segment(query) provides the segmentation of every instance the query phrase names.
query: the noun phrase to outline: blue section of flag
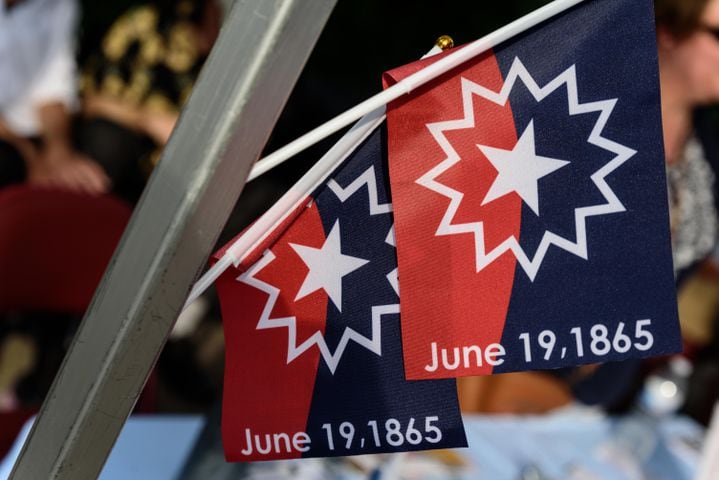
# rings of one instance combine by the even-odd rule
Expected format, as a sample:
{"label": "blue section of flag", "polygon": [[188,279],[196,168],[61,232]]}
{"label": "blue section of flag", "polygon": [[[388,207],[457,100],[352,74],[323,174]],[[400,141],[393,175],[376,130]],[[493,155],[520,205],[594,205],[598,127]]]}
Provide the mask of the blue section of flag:
{"label": "blue section of flag", "polygon": [[[588,259],[584,260],[552,245],[533,281],[517,267],[502,343],[511,352],[523,352],[530,343],[531,364],[521,355],[511,355],[495,372],[554,367],[559,364],[603,362],[626,357],[623,334],[627,336],[633,354],[643,354],[635,349],[648,343],[647,331],[652,337],[651,354],[676,352],[680,345],[671,260],[658,92],[656,41],[651,0],[591,0],[504,44],[495,53],[505,78],[517,57],[540,86],[546,85],[574,64],[580,103],[618,99],[601,136],[637,151],[633,156],[606,177],[607,183],[627,211],[586,218]],[[567,88],[561,87],[539,103],[524,87],[513,89],[510,100],[518,135],[534,120],[537,154],[572,162],[567,166],[539,180],[539,217],[523,204],[520,244],[531,256],[547,229],[573,241],[577,238],[574,209],[606,202],[591,177],[615,155],[586,141],[600,114],[596,113],[568,114]],[[543,344],[554,343],[550,353],[538,343],[540,335],[548,329],[556,336],[556,341],[545,335]],[[605,337],[612,345],[606,350]]]}
{"label": "blue section of flag", "polygon": [[[423,381],[405,381],[404,374],[399,315],[392,313],[381,316],[381,356],[354,342],[349,342],[334,372],[321,359],[306,429],[310,437],[324,440],[313,443],[311,456],[326,456],[467,446],[457,400],[455,380]],[[396,253],[390,233],[393,226],[386,163],[385,130],[383,126],[374,132],[332,176],[338,187],[347,189],[359,178],[373,179],[376,183],[375,213],[371,213],[371,192],[375,187],[366,183],[342,201],[332,189],[323,186],[313,195],[327,235],[339,220],[341,234],[342,254],[369,260],[366,265],[343,277],[341,312],[332,302],[328,302],[325,335],[328,345],[333,352],[348,327],[368,338],[373,334],[372,307],[398,305],[399,299],[391,280],[393,271],[397,266]],[[333,447],[326,440],[332,431]],[[371,175],[367,174],[369,168],[375,169]],[[350,428],[353,432],[348,441]]]}
{"label": "blue section of flag", "polygon": [[[369,191],[376,189],[366,184],[342,202],[334,192],[325,188],[314,198],[326,233],[330,231],[337,221],[341,227],[342,253],[369,261],[370,263],[343,278],[342,313],[332,303],[328,304],[326,337],[331,346],[336,344],[345,327],[351,328],[368,337],[371,333],[370,323],[372,305],[399,304],[399,297],[386,277],[397,267],[396,252],[393,244],[386,241],[393,227],[393,220],[387,173],[380,142],[380,132],[376,131],[349,161],[332,177],[338,186],[346,188],[361,177],[372,178],[376,183],[377,200],[375,208],[387,213],[370,213]],[[366,172],[371,166],[374,170],[371,175]]]}

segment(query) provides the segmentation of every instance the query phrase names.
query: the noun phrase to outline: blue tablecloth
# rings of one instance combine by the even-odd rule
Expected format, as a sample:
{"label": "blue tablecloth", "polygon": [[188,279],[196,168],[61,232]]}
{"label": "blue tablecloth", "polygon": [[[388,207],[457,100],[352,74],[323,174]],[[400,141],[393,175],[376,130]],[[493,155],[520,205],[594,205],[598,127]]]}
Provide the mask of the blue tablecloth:
{"label": "blue tablecloth", "polygon": [[[658,421],[644,416],[608,417],[597,414],[565,413],[538,417],[492,416],[465,416],[465,424],[470,447],[439,454],[418,453],[347,459],[314,459],[227,466],[228,475],[219,475],[222,468],[216,469],[217,478],[328,479],[346,479],[379,478],[510,480],[532,479],[541,480],[589,479],[636,480],[692,480],[698,463],[704,432],[702,428],[687,418],[673,416]],[[128,421],[100,477],[104,480],[125,479],[173,480],[177,478],[203,425],[203,418],[195,416],[133,416]],[[30,427],[28,423],[9,455],[0,466],[0,480],[6,478]]]}

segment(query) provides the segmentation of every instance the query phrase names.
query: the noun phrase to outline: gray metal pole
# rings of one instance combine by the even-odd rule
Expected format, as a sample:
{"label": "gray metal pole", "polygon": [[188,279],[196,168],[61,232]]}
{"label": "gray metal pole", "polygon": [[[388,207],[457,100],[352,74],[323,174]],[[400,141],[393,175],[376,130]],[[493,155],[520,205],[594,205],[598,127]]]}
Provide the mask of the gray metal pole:
{"label": "gray metal pole", "polygon": [[90,306],[12,474],[11,479],[90,479],[98,476],[140,392],[194,281],[243,187],[252,164],[257,160],[274,124],[336,1],[332,0],[237,0],[172,136]]}

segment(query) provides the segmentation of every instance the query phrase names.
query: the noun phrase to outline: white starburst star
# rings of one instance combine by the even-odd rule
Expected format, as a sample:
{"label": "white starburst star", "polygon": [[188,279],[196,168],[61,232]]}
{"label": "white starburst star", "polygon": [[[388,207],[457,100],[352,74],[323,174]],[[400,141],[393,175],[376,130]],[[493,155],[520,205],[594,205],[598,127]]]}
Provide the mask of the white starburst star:
{"label": "white starburst star", "polygon": [[[538,85],[519,59],[515,59],[500,90],[494,91],[461,77],[464,118],[427,124],[428,129],[447,157],[419,178],[416,183],[449,199],[449,203],[436,231],[435,235],[473,234],[475,242],[475,259],[476,271],[480,271],[507,252],[511,252],[528,277],[533,281],[548,250],[553,245],[584,259],[588,259],[587,218],[626,211],[625,207],[606,181],[607,176],[636,154],[635,150],[601,135],[618,99],[612,99],[583,103],[579,103],[576,70],[574,64],[542,87]],[[556,90],[566,86],[569,116],[599,112],[597,120],[588,137],[587,142],[614,154],[613,158],[589,177],[605,199],[605,203],[575,208],[576,241],[546,230],[533,256],[529,254],[520,246],[517,238],[510,236],[489,251],[485,244],[483,221],[469,222],[455,222],[455,216],[465,194],[442,183],[438,178],[462,159],[444,133],[448,131],[475,128],[475,115],[473,101],[475,95],[501,106],[506,106],[513,87],[520,80],[538,103]]]}
{"label": "white starburst star", "polygon": [[[282,293],[278,288],[257,278],[257,274],[274,261],[276,257],[271,250],[267,250],[262,258],[236,279],[266,293],[268,297],[257,325],[258,330],[281,328],[287,329],[288,337],[287,364],[291,362],[313,347],[317,347],[330,372],[335,373],[345,350],[350,343],[356,344],[377,355],[382,355],[382,318],[387,315],[397,315],[399,311],[399,304],[375,305],[371,306],[371,334],[367,337],[349,327],[345,329],[333,352],[327,344],[322,333],[318,330],[302,342],[298,344],[297,316],[273,317],[272,312]],[[342,203],[366,186],[368,198],[369,216],[392,213],[392,205],[388,203],[380,204],[378,200],[377,182],[373,167],[371,166],[345,188],[333,180],[328,181],[328,186]],[[398,292],[396,268],[386,276],[394,290]],[[394,232],[392,228],[385,241],[394,247]],[[337,236],[339,239],[339,225],[335,224],[338,229]]]}
{"label": "white starburst star", "polygon": [[334,225],[321,248],[310,247],[291,243],[289,244],[300,257],[309,269],[308,273],[294,301],[296,301],[320,289],[324,289],[330,299],[338,310],[342,312],[342,278],[370,261],[342,254],[341,249],[340,224],[338,219]]}
{"label": "white starburst star", "polygon": [[539,205],[538,182],[541,178],[569,164],[570,162],[537,155],[535,149],[534,125],[532,119],[512,150],[508,150],[482,145],[476,145],[487,158],[497,171],[498,174],[482,202],[482,206],[511,192],[516,192],[535,214],[539,216]]}

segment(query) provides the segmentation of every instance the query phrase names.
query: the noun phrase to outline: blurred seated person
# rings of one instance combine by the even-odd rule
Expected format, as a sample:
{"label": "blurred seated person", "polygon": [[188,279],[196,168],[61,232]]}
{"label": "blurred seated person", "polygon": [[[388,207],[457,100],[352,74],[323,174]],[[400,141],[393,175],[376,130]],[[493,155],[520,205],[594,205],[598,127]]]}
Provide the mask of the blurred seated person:
{"label": "blurred seated person", "polygon": [[669,194],[670,213],[675,267],[680,278],[709,257],[717,242],[717,203],[715,171],[719,159],[718,126],[706,107],[719,101],[719,0],[655,0],[662,99],[662,113]]}
{"label": "blurred seated person", "polygon": [[0,186],[26,181],[38,185],[50,185],[93,194],[104,193],[110,188],[110,181],[103,168],[90,158],[75,149],[72,138],[71,113],[77,108],[76,71],[74,52],[74,31],[77,14],[77,6],[74,0],[0,0],[0,106]]}
{"label": "blurred seated person", "polygon": [[[676,268],[681,281],[689,273],[697,273],[697,266],[702,265],[701,274],[712,272],[717,275],[717,260],[708,257],[717,244],[719,192],[717,192],[716,171],[719,164],[719,118],[716,105],[719,100],[719,0],[655,0],[657,20],[660,69],[662,88],[662,108],[672,224],[672,235]],[[685,411],[701,422],[708,423],[714,404],[719,398],[719,338],[716,317],[708,329],[687,322],[698,321],[700,317],[682,317],[682,331],[701,331],[702,335],[692,334],[691,339],[698,353],[694,359],[694,373],[691,377]]]}
{"label": "blurred seated person", "polygon": [[33,184],[64,188],[91,194],[114,193],[133,204],[139,198],[148,174],[172,131],[182,105],[189,94],[199,70],[219,31],[220,11],[214,0],[160,0],[133,7],[112,25],[100,48],[87,64],[82,75],[84,117],[73,116],[79,106],[74,41],[77,7],[75,0],[0,0],[0,128],[0,186],[26,181]]}
{"label": "blurred seated person", "polygon": [[141,138],[132,154],[148,174],[159,157],[160,149],[167,141],[179,116],[179,112],[189,95],[202,65],[219,32],[221,12],[216,0],[157,0],[132,7],[112,24],[103,39],[99,50],[92,55],[85,66],[82,76],[83,110],[85,117],[106,122],[107,135],[116,140],[105,144],[107,149],[112,149],[115,143],[123,143],[125,138]]}

